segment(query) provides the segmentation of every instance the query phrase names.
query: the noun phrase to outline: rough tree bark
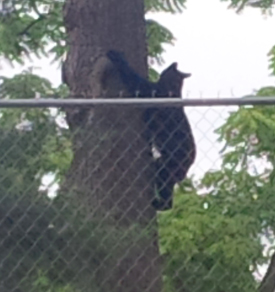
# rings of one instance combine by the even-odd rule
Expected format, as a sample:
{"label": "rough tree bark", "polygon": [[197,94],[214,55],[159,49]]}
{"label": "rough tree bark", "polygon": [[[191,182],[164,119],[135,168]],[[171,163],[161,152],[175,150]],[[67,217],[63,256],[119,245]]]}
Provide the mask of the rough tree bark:
{"label": "rough tree bark", "polygon": [[[110,267],[102,285],[102,291],[139,292],[144,291],[161,292],[161,278],[157,240],[156,213],[150,204],[154,194],[153,187],[153,171],[148,146],[142,136],[144,129],[141,117],[142,110],[135,108],[97,107],[81,112],[81,120],[74,110],[67,110],[67,116],[70,127],[75,132],[73,144],[74,150],[74,158],[63,188],[68,193],[75,197],[81,206],[85,206],[89,219],[95,219],[116,229],[122,230],[122,235],[137,226],[138,234],[129,240],[129,247],[123,256],[116,259],[116,265]],[[123,51],[133,67],[141,74],[145,76],[147,72],[144,9],[144,0],[67,0],[64,7],[64,15],[65,25],[68,35],[69,50],[64,68],[64,74],[66,82],[69,86],[71,96],[84,98],[99,97],[118,97],[120,92],[123,88],[115,69],[105,56],[106,52],[110,49],[117,49]]]}
{"label": "rough tree bark", "polygon": [[274,292],[275,288],[275,253],[274,253],[271,258],[271,260],[269,266],[265,275],[259,287],[258,291],[261,292]]}

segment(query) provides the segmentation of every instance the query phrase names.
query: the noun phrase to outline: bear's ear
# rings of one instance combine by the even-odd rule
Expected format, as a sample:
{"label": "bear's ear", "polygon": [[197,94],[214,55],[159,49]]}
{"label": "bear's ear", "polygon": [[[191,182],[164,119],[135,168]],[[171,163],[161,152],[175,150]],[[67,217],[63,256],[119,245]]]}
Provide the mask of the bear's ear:
{"label": "bear's ear", "polygon": [[190,73],[186,73],[182,72],[177,69],[178,67],[178,63],[176,62],[172,63],[168,68],[169,69],[173,69],[180,73],[180,74],[183,79],[188,78],[192,75]]}
{"label": "bear's ear", "polygon": [[171,64],[171,68],[172,67],[177,70],[178,64],[179,63],[175,62]]}
{"label": "bear's ear", "polygon": [[176,70],[177,70],[178,63],[174,62],[176,63],[173,63],[163,71],[163,72],[171,70],[171,69]]}

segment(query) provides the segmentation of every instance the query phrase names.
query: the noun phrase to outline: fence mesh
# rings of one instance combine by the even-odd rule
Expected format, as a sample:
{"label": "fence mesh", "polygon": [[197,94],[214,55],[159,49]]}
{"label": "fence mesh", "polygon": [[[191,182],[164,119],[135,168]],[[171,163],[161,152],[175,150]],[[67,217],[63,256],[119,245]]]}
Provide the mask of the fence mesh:
{"label": "fence mesh", "polygon": [[43,108],[31,108],[1,109],[0,132],[0,292],[55,291],[59,292],[120,291],[255,291],[265,284],[260,284],[271,255],[266,252],[273,242],[274,211],[273,180],[274,134],[271,116],[275,106],[186,108],[185,112],[189,119],[191,128],[183,114],[182,107],[113,107],[109,105],[101,107],[70,108],[66,110]]}

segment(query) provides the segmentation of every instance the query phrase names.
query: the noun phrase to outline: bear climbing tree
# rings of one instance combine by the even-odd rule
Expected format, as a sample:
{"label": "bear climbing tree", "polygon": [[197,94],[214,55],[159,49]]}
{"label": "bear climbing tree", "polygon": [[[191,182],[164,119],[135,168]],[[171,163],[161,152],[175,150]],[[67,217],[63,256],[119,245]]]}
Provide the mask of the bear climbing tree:
{"label": "bear climbing tree", "polygon": [[[145,136],[151,147],[155,147],[161,156],[155,160],[155,182],[158,195],[153,201],[153,206],[158,210],[164,210],[172,208],[172,197],[174,185],[184,179],[190,167],[195,160],[196,150],[195,144],[191,128],[186,115],[183,109],[178,107],[174,108],[170,107],[162,108],[150,108],[145,111],[143,118],[147,128]],[[181,97],[181,93],[183,85],[184,79],[190,77],[191,74],[181,72],[177,70],[177,63],[174,63],[162,72],[157,83],[150,82],[138,74],[134,69],[130,67],[123,53],[111,50],[107,54],[108,58],[113,62],[117,69],[123,83],[132,97],[176,97]]]}

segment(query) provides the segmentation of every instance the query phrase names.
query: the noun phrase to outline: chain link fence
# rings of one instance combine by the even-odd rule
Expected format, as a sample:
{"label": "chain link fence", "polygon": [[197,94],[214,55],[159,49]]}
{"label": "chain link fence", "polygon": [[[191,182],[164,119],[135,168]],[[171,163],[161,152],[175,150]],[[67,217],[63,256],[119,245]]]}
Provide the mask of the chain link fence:
{"label": "chain link fence", "polygon": [[[182,109],[182,102],[172,101],[170,105],[165,100],[150,104],[143,101],[134,101],[126,106],[118,105],[121,100],[110,101],[100,106],[87,105],[78,107],[71,101],[65,101],[61,109],[52,101],[42,100],[22,102],[4,100],[1,110],[0,132],[0,292],[52,291],[56,292],[121,291],[268,291],[270,275],[265,271],[273,268],[269,249],[273,246],[274,208],[273,156],[275,128],[272,119],[275,109],[269,97],[264,100],[254,99],[255,103],[270,103],[262,106],[214,106],[222,101],[198,103],[184,109],[188,123]],[[234,104],[245,103],[241,100],[235,100]]]}

